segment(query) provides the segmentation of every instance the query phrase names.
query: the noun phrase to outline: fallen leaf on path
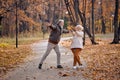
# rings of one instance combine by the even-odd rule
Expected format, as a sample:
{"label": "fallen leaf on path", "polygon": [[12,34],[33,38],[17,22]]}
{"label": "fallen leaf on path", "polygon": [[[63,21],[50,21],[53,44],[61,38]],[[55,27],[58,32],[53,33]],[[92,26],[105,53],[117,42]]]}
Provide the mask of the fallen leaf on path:
{"label": "fallen leaf on path", "polygon": [[[81,73],[82,71],[83,76],[86,76],[84,77],[89,78],[93,80],[119,80],[120,78],[120,44],[109,44],[109,41],[111,40],[98,40],[100,39],[96,40],[100,42],[99,43],[98,45],[93,45],[89,44],[92,43],[88,40],[86,40],[86,45],[85,45],[83,50],[82,51],[80,56],[84,58],[83,59],[86,61],[87,65],[87,68],[83,70],[80,69]],[[70,43],[68,41],[70,40],[66,40],[62,42],[62,45],[65,47],[70,49]]]}
{"label": "fallen leaf on path", "polygon": [[67,72],[59,72],[59,74],[58,72],[59,76],[64,77],[70,76],[71,75]]}

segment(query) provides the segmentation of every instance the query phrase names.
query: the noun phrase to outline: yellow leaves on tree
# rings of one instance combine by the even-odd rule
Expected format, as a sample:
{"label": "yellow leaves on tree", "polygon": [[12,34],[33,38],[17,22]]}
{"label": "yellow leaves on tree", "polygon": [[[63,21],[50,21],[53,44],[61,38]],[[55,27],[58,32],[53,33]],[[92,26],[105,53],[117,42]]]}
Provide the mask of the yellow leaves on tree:
{"label": "yellow leaves on tree", "polygon": [[39,28],[40,24],[34,21],[33,20],[33,19],[25,15],[24,11],[20,10],[18,11],[19,15],[19,19],[27,22],[31,25],[29,26],[35,25],[33,26],[38,26]]}

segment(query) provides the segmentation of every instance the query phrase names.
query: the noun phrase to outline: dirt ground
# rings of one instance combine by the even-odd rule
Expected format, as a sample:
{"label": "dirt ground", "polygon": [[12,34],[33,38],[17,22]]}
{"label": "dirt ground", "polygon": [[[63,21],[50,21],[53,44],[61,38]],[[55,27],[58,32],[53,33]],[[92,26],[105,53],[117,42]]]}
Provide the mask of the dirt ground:
{"label": "dirt ground", "polygon": [[29,56],[30,57],[26,58],[25,63],[18,65],[19,67],[14,68],[10,70],[7,74],[1,77],[0,80],[119,80],[120,78],[120,44],[108,44],[110,43],[109,41],[111,40],[103,39],[104,40],[99,39],[95,40],[100,44],[96,45],[91,45],[90,41],[88,40],[86,40],[86,44],[84,47],[84,48],[81,53],[81,61],[83,65],[84,66],[76,70],[72,70],[73,56],[69,47],[70,47],[71,40],[68,36],[68,38],[63,38],[61,41],[59,47],[60,45],[61,57],[61,62],[64,68],[62,69],[57,69],[56,66],[56,55],[54,51],[51,51],[50,55],[47,58],[41,70],[38,69],[38,65],[42,56],[44,53],[47,47],[47,40],[45,40],[35,43],[31,45],[31,48],[34,54],[35,55]]}
{"label": "dirt ground", "polygon": [[[83,57],[83,58],[87,64],[87,68],[86,69],[82,71],[82,74],[88,78],[88,79],[97,80],[119,80],[120,78],[120,44],[110,44],[110,41],[112,40],[108,39],[99,39],[95,40],[100,44],[96,45],[91,45],[90,41],[87,38],[86,42],[86,46],[85,44],[84,48],[81,53],[81,57]],[[69,49],[71,41],[72,40],[67,40],[62,42],[63,46],[67,47]]]}

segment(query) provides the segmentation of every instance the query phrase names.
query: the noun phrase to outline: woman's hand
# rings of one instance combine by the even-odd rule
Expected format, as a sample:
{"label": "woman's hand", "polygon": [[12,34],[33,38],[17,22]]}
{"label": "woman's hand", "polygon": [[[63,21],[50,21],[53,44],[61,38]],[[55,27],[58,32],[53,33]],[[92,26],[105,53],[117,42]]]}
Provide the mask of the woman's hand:
{"label": "woman's hand", "polygon": [[72,31],[76,31],[74,27],[70,26],[67,27],[68,30],[74,32]]}
{"label": "woman's hand", "polygon": [[76,31],[74,27],[71,28],[73,29],[71,30]]}

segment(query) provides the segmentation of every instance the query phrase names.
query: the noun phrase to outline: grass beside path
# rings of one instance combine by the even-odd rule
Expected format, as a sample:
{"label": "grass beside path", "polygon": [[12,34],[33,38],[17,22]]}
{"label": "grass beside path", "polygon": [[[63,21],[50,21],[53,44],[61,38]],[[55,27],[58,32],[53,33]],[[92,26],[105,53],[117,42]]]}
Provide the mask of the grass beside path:
{"label": "grass beside path", "polygon": [[[37,37],[33,38],[35,37],[31,38],[18,38],[18,44],[20,45],[24,45],[33,43],[42,39],[42,38]],[[15,45],[16,43],[16,39],[14,38],[0,38],[0,43],[6,43],[11,45]]]}
{"label": "grass beside path", "polygon": [[0,77],[2,77],[5,73],[6,75],[6,72],[10,69],[15,67],[21,63],[23,63],[25,58],[33,53],[32,52],[30,45],[31,44],[35,42],[39,41],[43,38],[19,38],[19,43],[18,41],[19,44],[17,49],[15,46],[15,38],[0,38]]}
{"label": "grass beside path", "polygon": [[20,63],[24,62],[24,60],[27,56],[32,54],[32,53],[31,49],[29,45],[20,45],[19,48],[15,48],[15,46],[11,45],[6,45],[8,46],[3,45],[5,46],[0,47],[0,77],[1,77],[10,69],[16,67],[16,65],[20,64]]}

